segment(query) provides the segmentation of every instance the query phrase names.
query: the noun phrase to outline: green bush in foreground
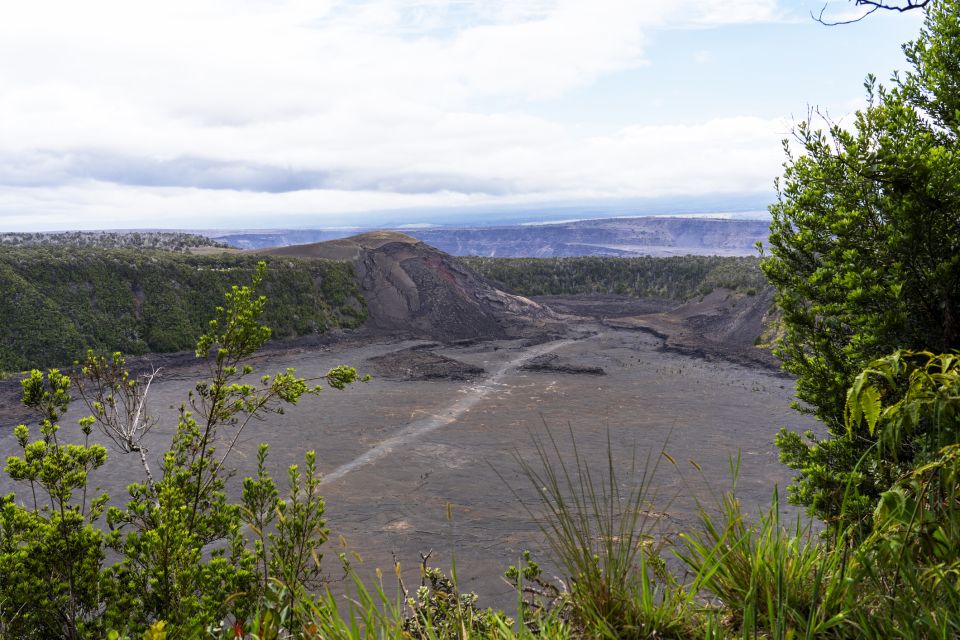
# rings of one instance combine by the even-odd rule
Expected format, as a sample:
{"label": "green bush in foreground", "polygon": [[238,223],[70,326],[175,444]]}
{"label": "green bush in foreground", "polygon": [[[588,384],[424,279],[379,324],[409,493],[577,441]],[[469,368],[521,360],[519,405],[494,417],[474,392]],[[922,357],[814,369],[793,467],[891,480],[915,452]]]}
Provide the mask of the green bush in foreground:
{"label": "green bush in foreground", "polygon": [[[226,619],[242,619],[263,606],[274,583],[283,585],[289,604],[307,595],[319,570],[319,548],[327,537],[312,452],[307,452],[305,469],[290,467],[288,495],[282,499],[264,468],[267,447],[260,447],[258,477],[245,481],[242,504],[227,502],[228,458],[247,425],[321,390],[290,370],[254,379],[249,359],[271,335],[270,329],[258,323],[267,299],[253,292],[263,282],[265,264],[258,265],[251,286],[233,286],[196,345],[196,356],[206,361],[210,378],[197,383],[180,410],[174,438],[157,471],[149,469],[142,439],[153,422],[144,410],[151,379],[131,379],[119,354],[106,358],[91,354],[74,380],[54,369],[46,375],[34,370],[23,382],[23,401],[38,414],[40,439],[31,441],[30,430],[22,424],[14,430],[21,455],[8,456],[5,471],[29,494],[0,498],[0,636],[8,638],[60,638],[103,637],[108,630],[159,637],[200,637]],[[87,495],[92,473],[106,462],[106,448],[88,441],[95,425],[124,453],[139,452],[144,479],[129,486],[126,505],[107,507],[107,495]],[[58,423],[68,406],[75,388],[92,414],[80,421],[80,445]],[[358,378],[355,369],[338,366],[325,376],[327,385],[340,390]],[[119,559],[111,565],[104,562],[107,550]],[[97,527],[105,512],[106,530]],[[222,440],[228,443],[221,451],[214,444]]]}

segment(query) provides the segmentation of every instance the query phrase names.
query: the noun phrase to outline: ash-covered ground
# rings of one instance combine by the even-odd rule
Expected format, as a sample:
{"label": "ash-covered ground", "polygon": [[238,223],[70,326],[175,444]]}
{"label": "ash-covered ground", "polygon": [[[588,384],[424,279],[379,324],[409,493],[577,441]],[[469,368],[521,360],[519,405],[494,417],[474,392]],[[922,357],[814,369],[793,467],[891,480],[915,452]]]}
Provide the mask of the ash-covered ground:
{"label": "ash-covered ground", "polygon": [[[658,461],[650,510],[664,514],[659,520],[665,530],[695,527],[698,501],[709,507],[731,483],[730,460],[742,458],[737,492],[747,506],[767,505],[775,486],[785,487],[791,475],[778,461],[773,439],[780,426],[802,431],[813,424],[789,408],[793,383],[768,367],[742,365],[723,358],[706,359],[664,349],[664,340],[649,332],[584,318],[568,320],[570,330],[558,339],[468,340],[453,344],[375,337],[270,350],[256,359],[257,375],[294,366],[305,377],[319,377],[336,364],[349,363],[364,372],[395,371],[341,392],[328,390],[277,417],[248,426],[232,459],[238,478],[254,472],[257,443],[270,443],[270,465],[282,485],[285,466],[302,461],[303,451],[315,448],[324,483],[331,539],[324,551],[324,567],[337,578],[338,535],[362,555],[368,576],[379,565],[389,577],[395,558],[402,563],[407,586],[416,586],[420,553],[432,552],[432,562],[448,570],[454,555],[462,588],[479,592],[483,606],[513,607],[517,598],[499,576],[527,548],[549,568],[543,536],[527,510],[541,511],[515,457],[537,464],[532,438],[555,437],[567,462],[572,462],[571,433],[592,471],[604,471],[609,438],[620,479],[627,485],[632,462]],[[153,456],[158,457],[170,441],[176,409],[204,367],[181,357],[156,360],[165,368],[151,389],[151,409],[163,417],[147,441]],[[93,480],[121,504],[129,481],[140,479],[138,459],[111,451],[110,460]],[[18,383],[9,381],[0,384],[0,452],[7,456],[17,451],[11,428],[24,417],[15,400]],[[78,407],[63,422],[65,434],[77,433]],[[0,477],[0,493],[27,491]],[[677,465],[658,455],[663,447]]]}

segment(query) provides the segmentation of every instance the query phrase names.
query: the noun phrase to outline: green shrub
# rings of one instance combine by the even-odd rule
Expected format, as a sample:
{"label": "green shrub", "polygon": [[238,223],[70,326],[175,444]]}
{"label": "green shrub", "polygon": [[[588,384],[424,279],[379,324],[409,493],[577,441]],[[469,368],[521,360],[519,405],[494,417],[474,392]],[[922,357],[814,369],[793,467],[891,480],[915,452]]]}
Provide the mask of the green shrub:
{"label": "green shrub", "polygon": [[[289,469],[290,495],[281,501],[263,467],[267,449],[261,446],[259,475],[245,483],[243,504],[227,502],[228,459],[246,426],[253,420],[282,413],[284,405],[297,403],[303,395],[320,392],[290,370],[253,380],[249,358],[271,337],[271,330],[259,322],[267,300],[253,292],[263,281],[266,266],[261,262],[254,271],[251,286],[233,286],[195,346],[208,368],[209,380],[198,382],[180,410],[175,434],[158,470],[151,469],[142,442],[154,419],[142,411],[154,376],[131,378],[119,353],[104,358],[91,352],[73,380],[55,369],[45,375],[35,369],[23,382],[23,402],[40,417],[40,439],[31,442],[30,430],[23,424],[13,430],[22,454],[8,457],[5,472],[30,493],[0,498],[0,637],[101,637],[108,632],[166,638],[163,626],[178,637],[199,637],[227,618],[242,620],[264,605],[270,583],[279,583],[290,595],[290,605],[314,584],[326,532],[312,451],[306,454],[305,476],[296,465]],[[96,425],[121,453],[139,453],[144,479],[129,486],[127,504],[106,509],[106,532],[97,525],[107,505],[107,495],[87,495],[91,475],[107,461],[106,449],[87,440]],[[57,424],[70,403],[74,389],[92,415],[81,419],[73,439]],[[326,375],[326,385],[340,390],[358,378],[355,369],[338,366]],[[112,564],[105,563],[107,549],[118,559]],[[216,448],[221,439],[228,443],[221,451]],[[245,531],[253,531],[255,540],[248,540]]]}

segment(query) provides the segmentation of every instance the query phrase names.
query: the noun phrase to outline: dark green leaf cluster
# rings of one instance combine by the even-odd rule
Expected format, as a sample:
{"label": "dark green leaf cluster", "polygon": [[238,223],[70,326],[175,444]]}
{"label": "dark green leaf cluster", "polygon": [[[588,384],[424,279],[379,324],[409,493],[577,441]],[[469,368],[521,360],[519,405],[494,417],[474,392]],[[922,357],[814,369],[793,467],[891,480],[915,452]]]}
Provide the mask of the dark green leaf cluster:
{"label": "dark green leaf cluster", "polygon": [[[0,249],[0,312],[0,370],[17,371],[33,367],[64,365],[82,357],[87,349],[135,354],[191,350],[224,290],[239,279],[248,278],[255,271],[257,258],[245,255],[183,256],[167,252],[119,249],[104,250],[52,248]],[[366,318],[366,310],[352,268],[346,263],[318,260],[272,259],[261,288],[271,301],[263,316],[278,339],[324,332],[333,327],[356,327]]]}
{"label": "dark green leaf cluster", "polygon": [[758,266],[758,259],[752,257],[686,256],[662,257],[613,258],[607,257],[539,258],[491,258],[469,257],[460,259],[472,268],[511,291],[524,296],[547,295],[568,295],[597,293],[664,298],[683,301],[723,287],[747,293],[756,293],[768,284]]}

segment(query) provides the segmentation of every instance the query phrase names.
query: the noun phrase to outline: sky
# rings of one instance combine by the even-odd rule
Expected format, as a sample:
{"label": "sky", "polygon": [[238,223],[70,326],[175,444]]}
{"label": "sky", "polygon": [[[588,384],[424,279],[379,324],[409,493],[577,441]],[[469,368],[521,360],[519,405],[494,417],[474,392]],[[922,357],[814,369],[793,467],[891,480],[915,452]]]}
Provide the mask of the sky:
{"label": "sky", "polygon": [[[32,0],[0,3],[0,231],[149,228],[207,229],[352,226],[475,222],[502,218],[506,212],[555,212],[565,218],[598,211],[758,208],[771,198],[784,158],[780,140],[815,106],[842,120],[863,105],[863,77],[872,72],[883,81],[904,64],[900,44],[916,36],[921,24],[919,13],[874,15],[854,25],[826,28],[809,17],[823,7],[823,0],[176,0],[148,3],[125,0]],[[839,20],[852,16],[852,2],[832,0],[825,14]]]}

